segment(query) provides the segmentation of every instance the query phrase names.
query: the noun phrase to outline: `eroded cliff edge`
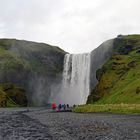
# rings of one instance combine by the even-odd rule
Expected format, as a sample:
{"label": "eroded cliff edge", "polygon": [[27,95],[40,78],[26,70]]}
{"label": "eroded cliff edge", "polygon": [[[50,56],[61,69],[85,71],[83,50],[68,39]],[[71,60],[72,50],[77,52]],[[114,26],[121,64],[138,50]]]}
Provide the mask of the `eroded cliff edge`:
{"label": "eroded cliff edge", "polygon": [[108,49],[109,48],[107,53],[104,53],[104,51],[105,47],[101,47],[103,54],[99,51],[101,56],[99,59],[93,53],[93,59],[97,58],[98,62],[100,58],[104,59],[105,64],[102,63],[102,65],[100,68],[96,69],[96,75],[96,79],[99,81],[96,81],[97,85],[93,84],[92,83],[94,79],[95,79],[95,75],[93,79],[93,74],[95,74],[93,71],[94,67],[94,63],[91,63],[92,67],[91,68],[91,77],[93,80],[91,80],[91,89],[91,93],[88,98],[87,103],[140,103],[140,74],[140,45],[140,35],[133,35],[121,36],[121,35],[116,38],[112,40],[112,44],[111,46],[107,45]]}

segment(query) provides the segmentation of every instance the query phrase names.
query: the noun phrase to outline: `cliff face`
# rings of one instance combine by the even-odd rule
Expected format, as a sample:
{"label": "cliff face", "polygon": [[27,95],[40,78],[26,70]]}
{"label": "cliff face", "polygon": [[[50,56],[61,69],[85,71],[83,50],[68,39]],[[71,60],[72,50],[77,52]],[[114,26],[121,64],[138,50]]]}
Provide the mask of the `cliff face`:
{"label": "cliff face", "polygon": [[[53,91],[53,96],[57,95],[57,90],[59,90],[59,85],[61,82],[63,68],[63,64],[64,56],[67,53],[57,47],[42,43],[38,43],[21,40],[11,39],[0,39],[0,106],[26,106],[27,104],[33,106],[42,106],[46,105],[49,101],[50,95]],[[90,82],[91,94],[89,95],[87,103],[126,103],[140,103],[140,71],[139,73],[140,65],[140,35],[131,35],[127,36],[120,36],[115,39],[109,40],[100,45],[98,48],[91,52],[91,69]]]}
{"label": "cliff face", "polygon": [[97,85],[98,81],[96,77],[96,71],[103,66],[104,63],[112,56],[113,52],[113,44],[114,40],[112,39],[110,40],[109,40],[103,43],[97,48],[91,52],[91,64],[90,75],[90,79],[91,83],[90,84],[91,90],[94,89],[95,86]]}
{"label": "cliff face", "polygon": [[89,95],[87,103],[95,103],[93,102],[100,103],[140,103],[140,35],[131,35],[127,36],[120,36],[117,38],[113,40],[112,50],[113,49],[111,56],[105,63],[101,68],[96,71],[96,76],[98,80],[98,83],[93,89],[90,96]]}
{"label": "cliff face", "polygon": [[61,78],[61,74],[63,69],[63,61],[65,53],[64,51],[57,47],[42,43],[38,43],[20,40],[10,39],[0,39],[0,82],[1,84],[10,83],[21,86],[26,90],[26,95],[28,99],[29,104],[32,105],[38,105],[36,106],[44,105],[47,103],[51,91],[50,86],[51,85],[58,83]]}

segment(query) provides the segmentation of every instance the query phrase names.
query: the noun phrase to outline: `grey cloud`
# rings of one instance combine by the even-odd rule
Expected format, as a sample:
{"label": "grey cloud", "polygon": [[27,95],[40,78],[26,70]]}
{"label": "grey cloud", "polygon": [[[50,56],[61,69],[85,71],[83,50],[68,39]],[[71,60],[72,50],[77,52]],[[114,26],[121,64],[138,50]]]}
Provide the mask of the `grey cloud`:
{"label": "grey cloud", "polygon": [[113,38],[119,34],[131,34],[140,33],[140,8],[139,10],[140,0],[78,0],[22,0],[0,0],[0,37],[16,38],[49,43],[53,45],[57,45],[69,52],[74,53],[88,52],[92,50],[98,46],[104,41],[108,39]]}

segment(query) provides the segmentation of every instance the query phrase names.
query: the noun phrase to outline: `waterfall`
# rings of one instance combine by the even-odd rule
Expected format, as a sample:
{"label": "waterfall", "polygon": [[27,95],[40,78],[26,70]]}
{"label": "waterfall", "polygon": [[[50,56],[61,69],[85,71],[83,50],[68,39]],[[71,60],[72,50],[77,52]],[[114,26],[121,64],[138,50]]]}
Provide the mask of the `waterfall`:
{"label": "waterfall", "polygon": [[90,91],[90,54],[86,53],[84,54],[66,54],[64,60],[63,77],[61,88],[61,90],[59,94],[58,95],[59,100],[58,98],[59,103],[63,103],[67,104],[67,103],[71,105],[76,104],[85,104]]}

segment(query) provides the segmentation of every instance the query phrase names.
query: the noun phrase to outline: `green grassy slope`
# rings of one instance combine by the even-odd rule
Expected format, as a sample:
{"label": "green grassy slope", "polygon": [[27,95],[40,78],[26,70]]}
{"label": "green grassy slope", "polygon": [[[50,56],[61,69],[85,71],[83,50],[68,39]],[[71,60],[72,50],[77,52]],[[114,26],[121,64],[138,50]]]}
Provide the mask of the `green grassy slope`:
{"label": "green grassy slope", "polygon": [[135,104],[139,104],[140,102],[140,35],[131,35],[127,36],[124,36],[120,39],[118,38],[114,40],[114,55],[106,62],[102,68],[97,71],[97,78],[99,82],[88,98],[88,99],[87,103],[108,104],[124,103]]}
{"label": "green grassy slope", "polygon": [[[64,56],[66,52],[61,49],[58,47],[49,45],[44,43],[40,43],[22,40],[10,39],[0,39],[0,84],[11,83],[14,85],[19,85],[25,89],[28,100],[29,105],[42,105],[41,103],[44,102],[43,105],[47,102],[50,94],[50,83],[56,82],[59,81],[61,73],[62,73],[63,69],[63,62]],[[10,106],[14,103],[12,98],[11,97],[10,100],[7,100],[8,106]],[[1,92],[0,101],[1,99],[3,100],[5,96],[4,97],[4,92],[2,89]],[[40,101],[39,97],[45,95],[45,98],[41,98],[42,101]],[[17,89],[16,87],[13,94],[17,94]],[[39,93],[41,94],[37,94],[38,90],[43,90]],[[6,94],[6,98],[9,97]],[[14,95],[15,97],[20,95]],[[23,97],[23,103],[24,101],[24,95]],[[39,83],[40,87],[38,88]],[[35,95],[38,96],[38,97],[35,97]]]}
{"label": "green grassy slope", "polygon": [[97,112],[101,112],[114,113],[129,114],[140,114],[140,104],[90,104],[86,105],[82,105],[78,106],[72,110],[73,112],[84,113]]}
{"label": "green grassy slope", "polygon": [[34,72],[40,74],[53,73],[53,74],[57,73],[62,72],[63,59],[65,52],[58,47],[49,45],[44,43],[39,43],[21,40],[11,39],[0,39],[0,73],[4,71],[4,72],[8,71],[8,73],[11,73],[19,71],[23,72],[24,71],[25,73]]}
{"label": "green grassy slope", "polygon": [[25,89],[19,86],[9,83],[4,83],[6,84],[0,84],[0,107],[14,107],[27,106],[27,99],[25,93]]}

